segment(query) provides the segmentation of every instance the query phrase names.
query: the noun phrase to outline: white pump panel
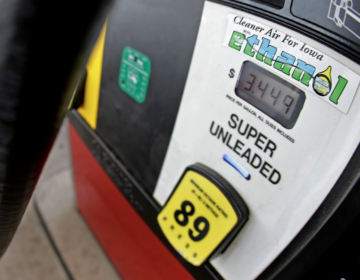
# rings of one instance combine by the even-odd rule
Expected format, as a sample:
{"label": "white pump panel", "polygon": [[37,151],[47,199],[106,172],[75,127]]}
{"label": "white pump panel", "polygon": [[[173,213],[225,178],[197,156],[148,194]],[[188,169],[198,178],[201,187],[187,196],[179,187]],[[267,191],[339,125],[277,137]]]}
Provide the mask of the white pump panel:
{"label": "white pump panel", "polygon": [[[247,13],[211,2],[206,1],[195,49],[181,105],[165,161],[153,196],[162,206],[166,202],[186,167],[198,162],[206,165],[220,174],[237,190],[249,208],[250,215],[248,221],[225,252],[210,262],[225,279],[237,279],[250,280],[256,278],[284,249],[303,227],[325,198],[343,171],[360,141],[360,99],[358,90],[360,67],[354,62],[313,40],[279,25]],[[311,87],[302,86],[290,76],[285,78],[281,71],[244,53],[245,41],[240,51],[234,49],[225,44],[231,36],[228,26],[229,17],[234,15],[273,29],[280,34],[285,34],[314,48],[327,57],[336,64],[341,70],[333,68],[336,75],[349,73],[348,85],[354,91],[345,110],[340,110],[329,102],[329,95],[320,98]],[[246,61],[250,61],[292,84],[305,92],[306,99],[293,129],[287,129],[257,108],[236,95],[235,90],[242,65]],[[222,159],[225,154],[234,159],[251,174],[250,180],[246,180],[237,170]],[[338,76],[332,75],[334,89]],[[237,32],[246,32],[246,27],[242,26]],[[298,57],[301,51],[295,51],[292,55]],[[281,53],[276,53],[273,64]],[[346,97],[340,96],[339,103]],[[292,49],[285,49],[290,53]]]}

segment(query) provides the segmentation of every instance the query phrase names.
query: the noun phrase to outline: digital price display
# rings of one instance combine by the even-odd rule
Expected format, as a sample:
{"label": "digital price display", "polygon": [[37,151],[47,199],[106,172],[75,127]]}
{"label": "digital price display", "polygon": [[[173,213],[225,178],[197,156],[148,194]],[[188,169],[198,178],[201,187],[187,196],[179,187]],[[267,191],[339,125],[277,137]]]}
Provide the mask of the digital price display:
{"label": "digital price display", "polygon": [[236,95],[240,97],[262,111],[263,112],[286,128],[291,129],[295,124],[303,107],[306,97],[304,92],[288,82],[280,78],[274,74],[249,61],[245,61],[239,75],[238,81],[235,90]]}

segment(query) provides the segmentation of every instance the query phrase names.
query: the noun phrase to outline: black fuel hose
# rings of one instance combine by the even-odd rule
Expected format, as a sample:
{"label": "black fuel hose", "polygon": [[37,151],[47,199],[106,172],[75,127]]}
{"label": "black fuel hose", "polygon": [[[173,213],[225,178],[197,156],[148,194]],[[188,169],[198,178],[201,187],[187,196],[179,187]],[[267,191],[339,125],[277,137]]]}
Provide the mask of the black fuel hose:
{"label": "black fuel hose", "polygon": [[0,0],[0,256],[2,256],[11,241],[25,211],[57,133],[67,110],[68,105],[78,79],[83,71],[87,59],[103,24],[112,0]]}

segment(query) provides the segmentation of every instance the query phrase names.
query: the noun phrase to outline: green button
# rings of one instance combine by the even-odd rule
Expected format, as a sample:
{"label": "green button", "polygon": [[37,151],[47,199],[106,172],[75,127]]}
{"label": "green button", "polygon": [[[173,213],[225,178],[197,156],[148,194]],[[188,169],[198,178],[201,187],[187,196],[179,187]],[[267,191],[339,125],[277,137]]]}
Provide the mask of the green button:
{"label": "green button", "polygon": [[143,103],[145,100],[149,81],[151,70],[151,62],[148,56],[147,56],[128,46],[123,50],[118,81],[120,88],[136,101],[139,103]]}

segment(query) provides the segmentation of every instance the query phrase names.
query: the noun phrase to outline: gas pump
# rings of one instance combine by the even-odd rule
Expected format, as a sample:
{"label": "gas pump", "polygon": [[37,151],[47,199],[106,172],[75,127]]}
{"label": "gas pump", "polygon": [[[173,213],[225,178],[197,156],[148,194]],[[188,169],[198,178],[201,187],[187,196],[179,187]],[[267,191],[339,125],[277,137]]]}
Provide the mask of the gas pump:
{"label": "gas pump", "polygon": [[74,174],[78,208],[121,276],[126,279],[359,279],[359,240],[360,188],[359,184],[360,98],[358,94],[360,78],[359,3],[354,1],[266,0],[211,1],[185,0],[122,0],[114,4],[88,62],[86,78],[78,85],[76,103],[81,105],[69,112]]}

